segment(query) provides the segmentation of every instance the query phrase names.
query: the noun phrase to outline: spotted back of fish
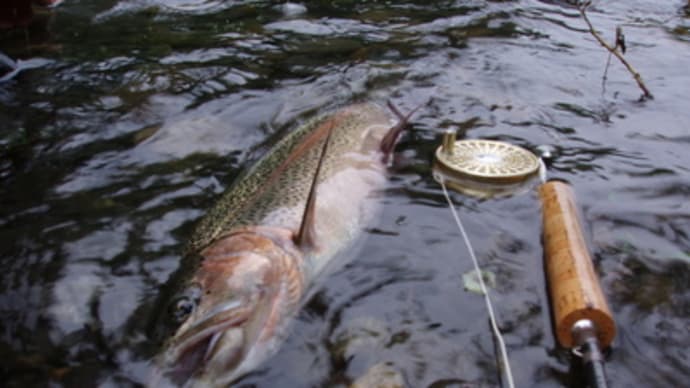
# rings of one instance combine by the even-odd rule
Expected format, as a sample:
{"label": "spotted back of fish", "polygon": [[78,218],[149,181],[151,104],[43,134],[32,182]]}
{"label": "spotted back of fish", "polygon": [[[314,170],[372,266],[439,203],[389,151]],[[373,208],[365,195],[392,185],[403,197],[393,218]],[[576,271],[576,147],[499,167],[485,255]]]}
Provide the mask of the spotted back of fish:
{"label": "spotted back of fish", "polygon": [[331,246],[333,242],[350,238],[364,216],[358,203],[383,180],[383,165],[379,148],[380,141],[392,124],[390,117],[385,109],[375,104],[361,104],[348,107],[329,115],[324,115],[310,121],[293,131],[278,143],[229,189],[200,222],[188,247],[189,251],[196,252],[215,241],[218,237],[243,226],[275,226],[297,231],[301,222],[314,175],[329,131],[331,136],[317,183],[317,210],[315,216],[317,233],[323,250],[330,251],[337,248]]}

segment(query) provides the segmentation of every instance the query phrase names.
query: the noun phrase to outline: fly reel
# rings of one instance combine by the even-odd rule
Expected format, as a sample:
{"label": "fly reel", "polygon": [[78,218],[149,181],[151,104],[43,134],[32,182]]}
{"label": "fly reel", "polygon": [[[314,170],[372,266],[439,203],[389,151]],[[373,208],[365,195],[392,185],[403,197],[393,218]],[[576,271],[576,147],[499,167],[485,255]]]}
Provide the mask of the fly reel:
{"label": "fly reel", "polygon": [[461,193],[481,198],[510,195],[529,187],[534,177],[538,175],[542,165],[539,158],[525,149],[505,142],[477,139],[456,141],[455,131],[449,131],[444,134],[442,145],[436,150],[433,175],[436,180]]}

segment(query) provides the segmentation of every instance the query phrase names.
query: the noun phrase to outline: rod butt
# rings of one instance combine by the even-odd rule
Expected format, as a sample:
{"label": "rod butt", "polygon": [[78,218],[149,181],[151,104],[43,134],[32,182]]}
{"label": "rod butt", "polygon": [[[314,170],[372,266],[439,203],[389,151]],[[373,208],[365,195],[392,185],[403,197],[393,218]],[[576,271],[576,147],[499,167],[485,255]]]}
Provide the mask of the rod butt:
{"label": "rod butt", "polygon": [[553,317],[558,341],[563,347],[573,348],[577,346],[572,330],[578,321],[589,320],[594,326],[598,345],[604,348],[610,346],[615,335],[615,323],[602,291],[583,237],[573,192],[568,184],[557,181],[544,183],[540,188],[540,194],[543,210],[543,234],[545,254],[546,270],[552,304]]}

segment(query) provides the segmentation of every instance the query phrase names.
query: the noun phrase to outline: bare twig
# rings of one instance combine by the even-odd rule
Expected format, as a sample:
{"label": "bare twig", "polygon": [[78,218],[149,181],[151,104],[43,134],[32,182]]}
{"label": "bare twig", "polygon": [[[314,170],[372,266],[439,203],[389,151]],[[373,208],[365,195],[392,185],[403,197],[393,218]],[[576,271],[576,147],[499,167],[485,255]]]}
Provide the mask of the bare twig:
{"label": "bare twig", "polygon": [[586,13],[586,10],[591,3],[590,1],[586,1],[578,7],[581,15],[587,24],[590,32],[595,39],[624,65],[633,77],[642,91],[643,91],[643,98],[653,99],[653,96],[643,81],[641,76],[628,62],[623,56],[623,54],[617,49],[620,47],[622,48],[626,46],[620,44],[618,35],[615,48],[610,45],[596,32]]}
{"label": "bare twig", "polygon": [[606,64],[604,72],[602,79],[602,94],[603,96],[606,92],[606,87],[607,75],[611,60],[611,53],[609,53]]}

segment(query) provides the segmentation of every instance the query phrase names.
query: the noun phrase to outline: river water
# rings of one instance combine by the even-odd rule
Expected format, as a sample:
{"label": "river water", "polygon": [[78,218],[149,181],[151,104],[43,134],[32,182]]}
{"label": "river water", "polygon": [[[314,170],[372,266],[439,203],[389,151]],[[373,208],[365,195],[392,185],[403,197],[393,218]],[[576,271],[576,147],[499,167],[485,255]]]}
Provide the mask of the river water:
{"label": "river water", "polygon": [[[0,373],[4,386],[128,387],[145,383],[154,346],[146,334],[146,313],[162,284],[179,265],[181,250],[196,221],[238,174],[299,123],[321,112],[356,101],[392,101],[405,112],[425,102],[399,145],[388,187],[376,195],[383,206],[381,217],[367,229],[356,256],[320,281],[278,353],[237,384],[244,387],[345,387],[375,365],[384,363],[399,373],[408,387],[489,387],[501,384],[483,298],[465,289],[462,278],[473,267],[430,166],[442,130],[457,129],[460,137],[506,140],[534,151],[549,149],[548,176],[570,181],[578,197],[586,236],[619,330],[606,362],[612,387],[681,387],[690,382],[690,126],[690,14],[684,1],[596,1],[587,14],[606,40],[613,40],[616,25],[624,28],[628,57],[656,98],[640,101],[641,92],[626,69],[613,59],[602,86],[608,54],[588,32],[578,12],[563,1],[313,1],[287,6],[280,1],[182,0],[67,0],[51,11],[41,11],[27,30],[0,31],[0,50],[19,61],[20,71],[0,84]],[[453,196],[483,268],[496,276],[492,295],[518,387],[565,387],[579,383],[567,351],[556,347],[544,277],[539,202],[534,190],[508,197],[482,200],[457,194]]]}

